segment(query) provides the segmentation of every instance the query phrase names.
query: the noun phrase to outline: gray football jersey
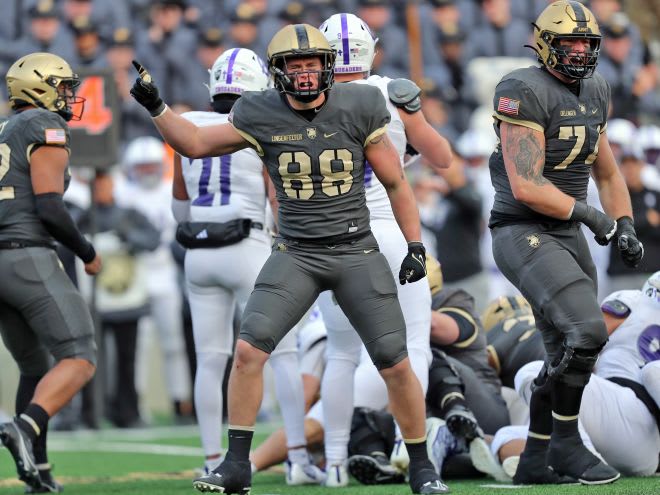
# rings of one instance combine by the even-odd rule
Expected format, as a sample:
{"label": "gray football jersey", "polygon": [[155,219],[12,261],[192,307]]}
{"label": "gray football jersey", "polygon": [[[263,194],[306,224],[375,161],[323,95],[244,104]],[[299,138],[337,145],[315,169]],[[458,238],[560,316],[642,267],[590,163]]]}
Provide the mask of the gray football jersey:
{"label": "gray football jersey", "polygon": [[0,241],[31,241],[41,243],[52,243],[53,239],[44,227],[36,212],[34,193],[32,188],[29,158],[32,152],[42,145],[70,147],[70,140],[68,127],[64,119],[55,113],[41,109],[30,109],[14,115],[4,122],[0,123]]}
{"label": "gray football jersey", "polygon": [[230,116],[231,123],[243,137],[250,141],[264,161],[275,186],[279,207],[279,229],[282,236],[298,239],[319,239],[331,237],[356,236],[369,230],[369,212],[366,206],[364,183],[365,158],[364,148],[369,139],[383,133],[390,118],[383,96],[378,88],[366,85],[336,84],[328,94],[328,100],[311,122],[290,108],[278,91],[246,92],[236,103]]}
{"label": "gray football jersey", "polygon": [[[504,121],[531,128],[544,133],[546,147],[543,175],[563,192],[581,201],[585,201],[591,166],[597,156],[600,135],[605,131],[609,101],[609,84],[596,72],[593,77],[581,81],[579,96],[575,95],[568,87],[543,68],[530,67],[516,70],[505,76],[497,85],[494,98],[495,131],[500,138],[499,123]],[[489,164],[492,183],[496,192],[489,226],[494,226],[523,221],[558,221],[540,214],[516,200],[513,196],[505,167],[500,143],[491,156]]]}

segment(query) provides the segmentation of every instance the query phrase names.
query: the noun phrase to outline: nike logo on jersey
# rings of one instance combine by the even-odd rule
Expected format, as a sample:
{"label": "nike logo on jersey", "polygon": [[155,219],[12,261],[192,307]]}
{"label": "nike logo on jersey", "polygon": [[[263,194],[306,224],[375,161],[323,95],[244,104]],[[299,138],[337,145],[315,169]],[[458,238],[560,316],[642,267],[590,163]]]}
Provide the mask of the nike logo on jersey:
{"label": "nike logo on jersey", "polygon": [[374,249],[370,249],[366,250],[364,250],[362,251],[366,254],[368,254],[372,252],[376,250]]}
{"label": "nike logo on jersey", "polygon": [[324,138],[329,138],[337,134],[338,132],[339,131],[332,133],[324,133]]}

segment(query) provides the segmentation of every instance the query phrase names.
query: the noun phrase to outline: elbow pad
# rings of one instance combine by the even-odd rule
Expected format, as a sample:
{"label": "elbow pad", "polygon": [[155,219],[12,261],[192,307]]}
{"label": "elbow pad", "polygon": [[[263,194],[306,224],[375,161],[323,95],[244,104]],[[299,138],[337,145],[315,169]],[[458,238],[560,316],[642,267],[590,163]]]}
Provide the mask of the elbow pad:
{"label": "elbow pad", "polygon": [[94,260],[96,253],[92,245],[80,232],[76,226],[64,204],[61,193],[46,193],[44,194],[35,195],[35,201],[37,214],[47,231],[59,242],[68,248],[78,256],[84,263],[88,263]]}
{"label": "elbow pad", "polygon": [[396,106],[403,109],[409,113],[415,113],[421,109],[421,98],[420,100],[421,89],[411,80],[403,78],[398,78],[389,82],[387,86],[388,96],[391,102]]}

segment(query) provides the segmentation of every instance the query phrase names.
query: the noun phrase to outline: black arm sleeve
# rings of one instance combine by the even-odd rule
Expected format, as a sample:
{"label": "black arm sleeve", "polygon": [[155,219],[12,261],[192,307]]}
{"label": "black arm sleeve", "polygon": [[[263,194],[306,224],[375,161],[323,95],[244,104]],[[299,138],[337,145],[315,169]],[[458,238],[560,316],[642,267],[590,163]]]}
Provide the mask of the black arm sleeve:
{"label": "black arm sleeve", "polygon": [[78,230],[65,206],[61,194],[57,193],[46,193],[35,196],[37,214],[47,230],[55,239],[75,253],[84,263],[88,263],[94,260],[96,253],[92,245]]}

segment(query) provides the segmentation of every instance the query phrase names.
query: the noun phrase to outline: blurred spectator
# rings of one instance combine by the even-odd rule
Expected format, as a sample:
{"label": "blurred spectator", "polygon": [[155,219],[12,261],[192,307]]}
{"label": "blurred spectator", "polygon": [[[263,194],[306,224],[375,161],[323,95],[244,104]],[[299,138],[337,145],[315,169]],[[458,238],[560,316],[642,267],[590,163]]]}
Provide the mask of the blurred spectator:
{"label": "blurred spectator", "polygon": [[[621,0],[590,0],[588,4],[595,16],[601,28],[601,35],[604,26],[614,21],[616,23],[616,15],[623,13],[622,3],[628,3]],[[644,47],[638,27],[630,23],[629,28],[632,47],[630,57],[642,63]]]}
{"label": "blurred spectator", "polygon": [[523,45],[530,44],[531,36],[531,30],[530,25],[521,20],[512,16],[510,0],[480,0],[482,18],[480,23],[474,28],[479,34],[470,38],[468,45],[468,53],[470,57],[529,57],[529,50]]}
{"label": "blurred spectator", "polygon": [[109,383],[106,389],[108,404],[106,415],[115,426],[124,428],[144,425],[140,415],[135,373],[136,367],[136,348],[139,319],[149,312],[149,303],[146,285],[146,267],[140,262],[139,253],[152,251],[158,247],[160,234],[146,217],[134,210],[117,206],[114,200],[112,175],[100,171],[94,180],[94,199],[96,206],[93,216],[89,209],[80,219],[80,227],[83,232],[90,232],[93,224],[96,231],[94,238],[97,249],[104,257],[104,265],[96,283],[96,302],[103,331],[113,338],[115,360],[101,360],[107,363],[114,363],[114,374],[108,368],[104,375]]}
{"label": "blurred spectator", "polygon": [[185,26],[183,17],[184,9],[187,5],[186,0],[153,0],[150,10],[150,22],[148,28],[137,32],[135,41],[136,59],[149,61],[149,69],[152,75],[159,85],[162,98],[171,101],[184,99],[190,83],[189,76],[186,70],[190,59],[194,58],[197,45],[197,35],[193,30]]}
{"label": "blurred spectator", "polygon": [[[303,23],[307,22],[305,18],[305,7],[303,3],[298,1],[287,2],[286,6],[279,12],[278,17],[284,24],[296,24]],[[316,26],[317,24],[313,24]]]}
{"label": "blurred spectator", "polygon": [[114,32],[107,47],[106,56],[109,66],[113,73],[119,99],[121,111],[121,142],[125,143],[135,137],[147,135],[155,136],[159,135],[152,122],[148,113],[144,112],[142,107],[130,96],[129,91],[136,77],[131,61],[136,58],[134,46],[134,38],[130,30],[125,28],[120,28]]}
{"label": "blurred spectator", "polygon": [[630,194],[636,231],[639,239],[644,245],[645,255],[638,267],[634,269],[630,268],[623,264],[617,247],[614,242],[610,247],[610,259],[607,271],[609,278],[609,293],[619,290],[642,286],[651,274],[658,270],[660,266],[660,192],[649,190],[642,181],[642,171],[645,166],[644,156],[640,147],[634,142],[623,148],[621,155],[620,167]]}
{"label": "blurred spectator", "polygon": [[100,38],[99,29],[98,25],[88,17],[76,17],[71,22],[70,27],[74,34],[76,54],[77,57],[70,62],[74,70],[81,67],[92,69],[103,69],[107,67],[107,61],[104,48]]}
{"label": "blurred spectator", "polygon": [[389,2],[385,0],[357,0],[358,7],[356,15],[362,19],[371,29],[375,38],[382,44],[378,47],[385,53],[377,73],[394,78],[399,77],[408,77],[409,66],[408,62],[409,56],[408,49],[409,43],[405,32],[393,22],[393,15],[392,8]]}
{"label": "blurred spectator", "polygon": [[657,167],[660,167],[660,126],[651,124],[649,125],[645,125],[640,127],[636,135],[637,140],[644,153],[644,157],[646,162]]}
{"label": "blurred spectator", "polygon": [[419,82],[422,90],[422,111],[425,117],[432,127],[448,139],[451,143],[455,143],[456,139],[459,134],[450,119],[450,112],[448,111],[446,101],[440,88],[434,79],[426,78]]}
{"label": "blurred spectator", "polygon": [[198,46],[196,52],[196,57],[190,61],[191,65],[189,70],[190,78],[190,83],[188,90],[187,99],[194,110],[205,111],[209,109],[210,99],[208,87],[209,79],[209,71],[217,57],[225,50],[224,37],[224,31],[216,27],[206,29],[199,34],[198,39]]}
{"label": "blurred spectator", "polygon": [[467,177],[465,171],[466,165],[464,159],[455,154],[450,167],[438,174],[444,179],[437,190],[444,197],[436,204],[435,218],[427,225],[436,235],[436,257],[442,266],[444,289],[463,289],[474,298],[477,312],[484,311],[489,299],[489,290],[488,273],[484,271],[480,253],[480,243],[486,225],[482,216],[483,200],[475,186]]}
{"label": "blurred spectator", "polygon": [[620,162],[622,149],[631,143],[636,139],[636,135],[637,129],[634,123],[629,120],[620,118],[614,118],[607,121],[607,137],[614,156],[618,163]]}
{"label": "blurred spectator", "polygon": [[129,27],[131,23],[128,6],[125,0],[118,1],[96,0],[61,0],[63,19],[63,23],[72,25],[75,19],[86,18],[97,27],[100,36],[102,40],[108,40],[116,28]]}
{"label": "blurred spectator", "polygon": [[639,113],[642,99],[646,97],[653,98],[652,93],[655,89],[657,78],[653,67],[644,67],[641,60],[634,56],[632,49],[633,45],[631,26],[630,21],[624,13],[616,13],[610,16],[609,22],[601,27],[603,37],[601,53],[597,69],[610,84],[612,96],[611,118],[624,118],[635,121]]}
{"label": "blurred spectator", "polygon": [[266,53],[266,49],[267,45],[262,42],[259,35],[259,23],[261,19],[260,15],[249,3],[240,3],[230,16],[230,23],[228,44],[237,47],[248,48],[261,55]]}
{"label": "blurred spectator", "polygon": [[116,193],[117,204],[123,207],[135,209],[147,217],[159,232],[159,245],[156,250],[140,259],[145,268],[145,280],[151,308],[150,317],[144,320],[144,324],[152,323],[155,328],[163,357],[163,375],[177,421],[187,422],[192,416],[192,394],[188,363],[183,332],[181,291],[178,282],[178,270],[170,247],[174,239],[176,224],[170,209],[172,193],[171,177],[165,178],[165,148],[161,140],[153,137],[138,137],[129,143],[124,154],[122,164],[125,180],[118,182]]}
{"label": "blurred spectator", "polygon": [[657,43],[660,42],[660,3],[656,0],[626,0],[623,4],[625,11],[635,25],[639,28],[642,39],[647,45],[653,42]]}

